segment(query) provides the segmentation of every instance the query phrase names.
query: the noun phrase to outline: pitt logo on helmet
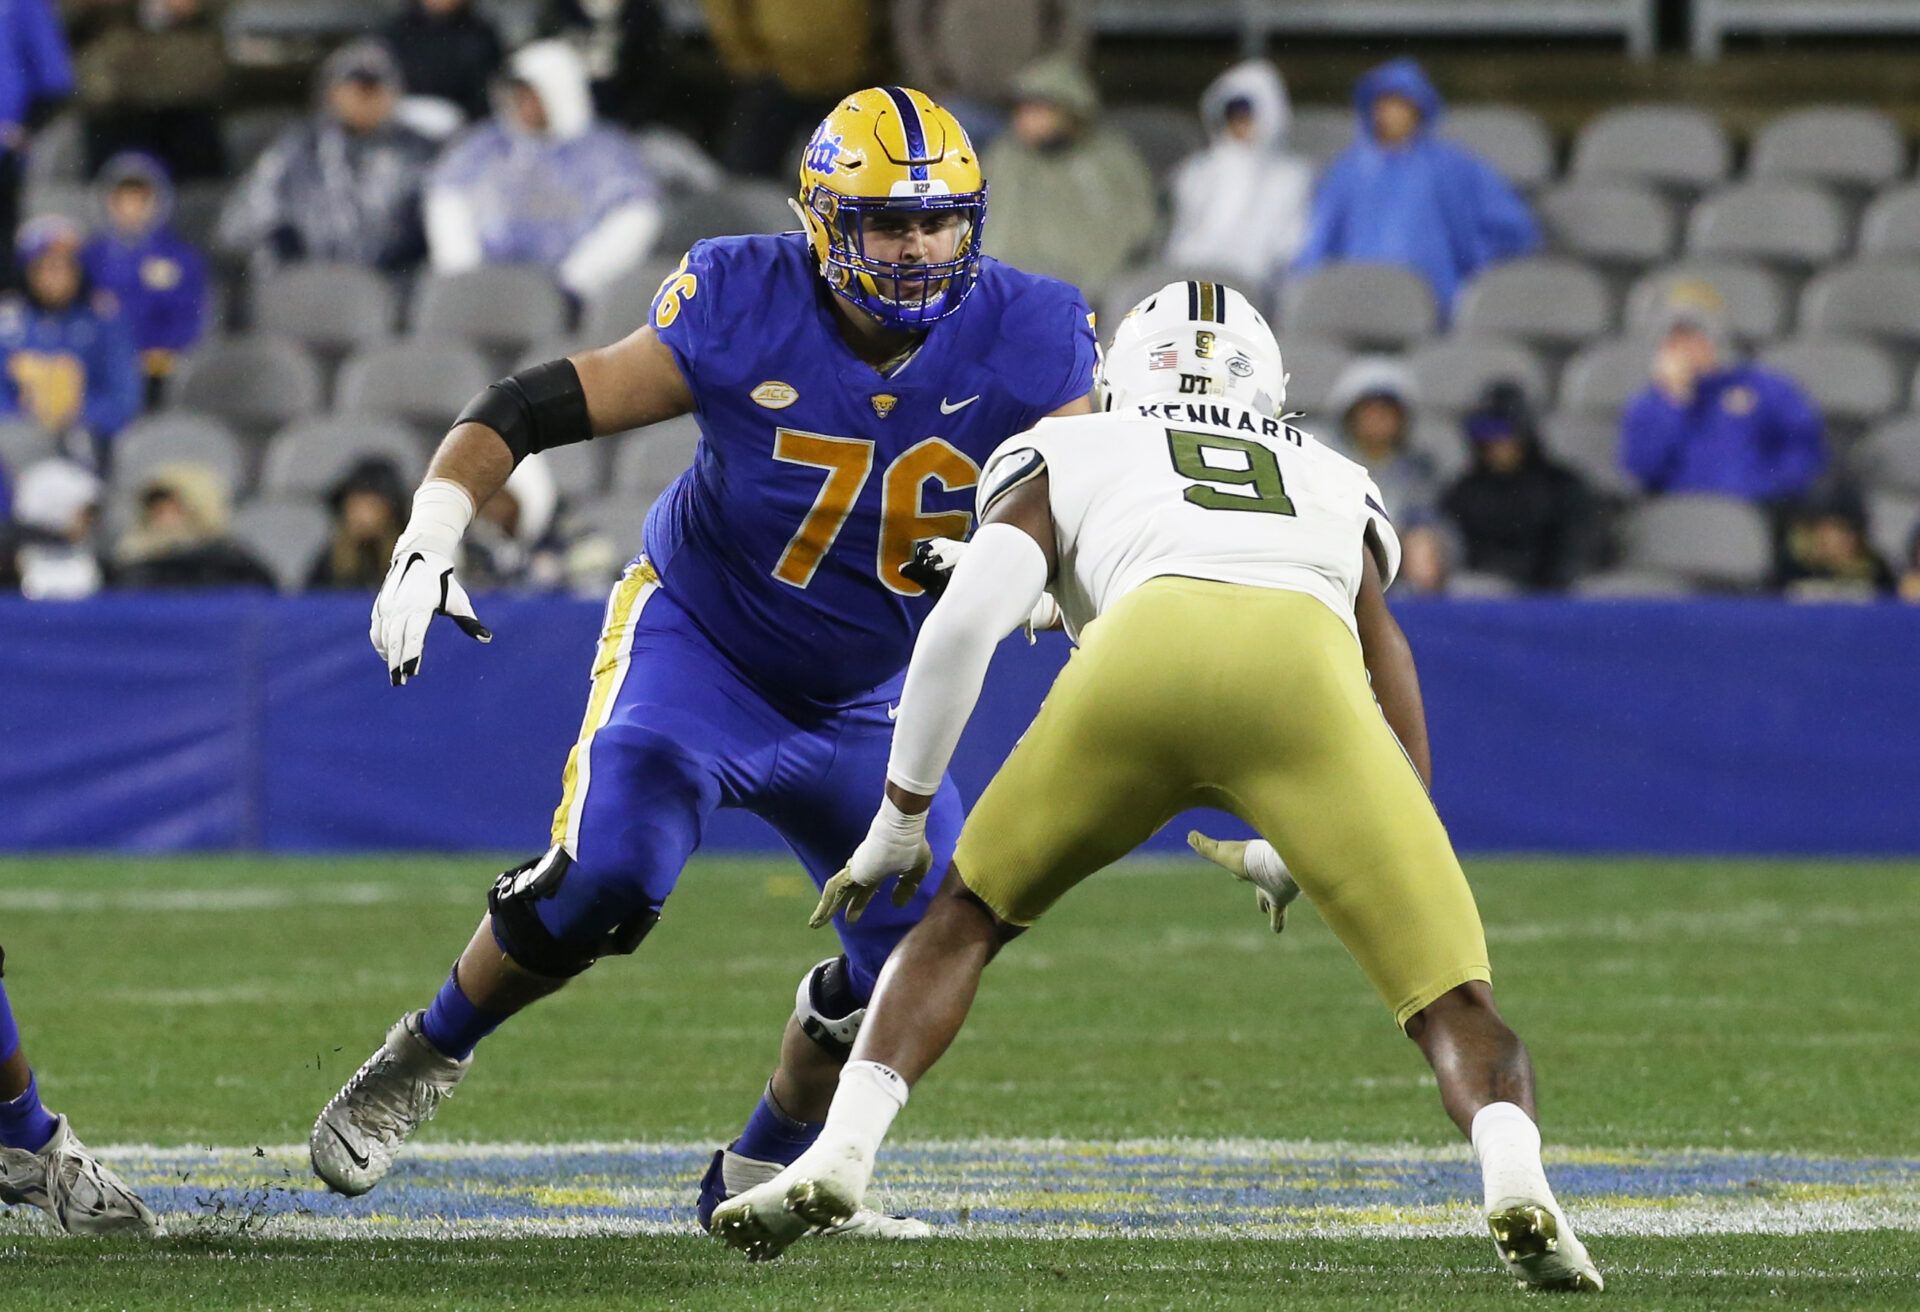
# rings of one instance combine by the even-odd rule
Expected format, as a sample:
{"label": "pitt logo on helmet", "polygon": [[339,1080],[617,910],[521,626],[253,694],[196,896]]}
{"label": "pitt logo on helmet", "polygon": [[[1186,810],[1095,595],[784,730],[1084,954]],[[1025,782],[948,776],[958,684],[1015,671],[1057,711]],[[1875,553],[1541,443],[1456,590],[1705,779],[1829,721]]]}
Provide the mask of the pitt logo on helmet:
{"label": "pitt logo on helmet", "polygon": [[[835,293],[891,327],[922,327],[958,310],[978,280],[988,193],[977,157],[959,121],[920,91],[899,87],[875,87],[848,96],[820,124],[802,155],[796,209],[824,276]],[[923,260],[889,260],[867,253],[867,222],[880,216],[953,215],[957,221],[950,253],[940,248]]]}

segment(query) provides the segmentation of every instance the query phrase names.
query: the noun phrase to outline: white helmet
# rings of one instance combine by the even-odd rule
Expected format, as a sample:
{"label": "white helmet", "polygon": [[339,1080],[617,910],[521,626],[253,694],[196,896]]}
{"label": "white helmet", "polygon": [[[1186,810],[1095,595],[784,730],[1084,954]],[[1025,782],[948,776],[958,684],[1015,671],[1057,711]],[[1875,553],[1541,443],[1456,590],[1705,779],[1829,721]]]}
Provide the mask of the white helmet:
{"label": "white helmet", "polygon": [[1107,349],[1095,381],[1101,409],[1110,410],[1167,394],[1222,397],[1246,404],[1262,414],[1278,418],[1284,405],[1286,380],[1279,347],[1264,316],[1240,292],[1217,282],[1171,282],[1139,303],[1124,317]]}

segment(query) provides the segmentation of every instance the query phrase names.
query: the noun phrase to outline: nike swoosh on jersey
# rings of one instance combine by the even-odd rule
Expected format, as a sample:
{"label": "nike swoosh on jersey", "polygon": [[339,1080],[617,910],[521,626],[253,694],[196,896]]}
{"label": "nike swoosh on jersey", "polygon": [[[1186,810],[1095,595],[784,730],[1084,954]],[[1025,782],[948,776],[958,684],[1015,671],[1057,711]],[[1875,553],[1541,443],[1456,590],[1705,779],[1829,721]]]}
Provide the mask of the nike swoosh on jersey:
{"label": "nike swoosh on jersey", "polygon": [[979,395],[977,394],[950,405],[944,396],[939,404],[942,415],[950,415],[970,405],[979,399]]}

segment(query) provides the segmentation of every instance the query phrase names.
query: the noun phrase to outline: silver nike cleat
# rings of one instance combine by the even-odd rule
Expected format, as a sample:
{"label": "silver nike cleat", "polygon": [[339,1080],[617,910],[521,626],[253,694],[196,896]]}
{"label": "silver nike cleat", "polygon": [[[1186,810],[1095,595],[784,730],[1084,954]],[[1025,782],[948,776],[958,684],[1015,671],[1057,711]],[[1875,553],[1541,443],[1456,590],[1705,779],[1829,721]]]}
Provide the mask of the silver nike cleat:
{"label": "silver nike cleat", "polygon": [[419,1031],[423,1011],[406,1015],[390,1029],[383,1044],[323,1109],[310,1134],[310,1156],[315,1173],[334,1191],[349,1196],[360,1196],[375,1187],[390,1170],[396,1153],[453,1092],[472,1065],[472,1056],[458,1062],[438,1052]]}
{"label": "silver nike cleat", "polygon": [[72,1131],[66,1116],[59,1116],[54,1134],[38,1152],[0,1147],[0,1203],[33,1205],[45,1210],[67,1234],[158,1236],[164,1229],[153,1211],[121,1180],[93,1156]]}

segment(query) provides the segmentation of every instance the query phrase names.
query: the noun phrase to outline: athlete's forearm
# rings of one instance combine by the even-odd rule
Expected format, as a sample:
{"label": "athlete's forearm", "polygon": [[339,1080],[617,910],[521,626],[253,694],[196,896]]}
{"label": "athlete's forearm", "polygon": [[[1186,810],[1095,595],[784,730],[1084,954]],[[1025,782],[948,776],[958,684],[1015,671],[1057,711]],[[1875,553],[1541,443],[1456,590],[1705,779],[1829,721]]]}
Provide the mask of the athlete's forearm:
{"label": "athlete's forearm", "polygon": [[485,425],[470,421],[458,424],[447,434],[436,451],[427,471],[427,481],[444,480],[461,488],[471,499],[475,507],[481,506],[503,486],[514,470],[515,460],[503,437]]}

